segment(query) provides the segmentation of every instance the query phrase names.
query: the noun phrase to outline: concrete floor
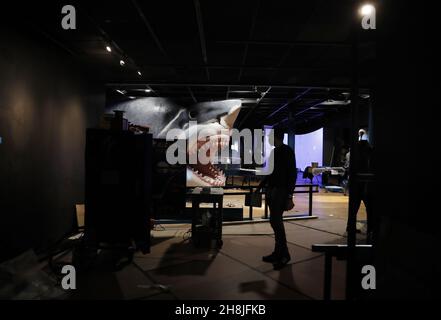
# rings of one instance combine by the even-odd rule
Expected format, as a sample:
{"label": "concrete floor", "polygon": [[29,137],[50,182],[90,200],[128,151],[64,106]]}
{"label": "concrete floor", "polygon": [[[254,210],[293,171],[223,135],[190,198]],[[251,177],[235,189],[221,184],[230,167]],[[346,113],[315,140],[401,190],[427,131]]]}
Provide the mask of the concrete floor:
{"label": "concrete floor", "polygon": [[[219,252],[194,248],[187,238],[190,225],[161,225],[153,233],[151,253],[146,255],[136,254],[134,262],[117,272],[99,270],[78,276],[78,288],[72,298],[89,299],[272,299],[322,299],[323,293],[324,258],[321,254],[311,252],[311,245],[319,243],[346,243],[344,235],[346,223],[348,197],[338,193],[321,192],[314,195],[314,214],[319,218],[311,220],[286,221],[285,225],[290,253],[292,257],[290,264],[280,271],[274,271],[271,264],[261,262],[261,256],[271,253],[274,243],[273,235],[269,223],[261,223],[223,226],[224,245]],[[333,272],[332,299],[344,299],[345,262],[334,260]],[[306,212],[308,203],[307,193],[296,196],[296,212]],[[365,220],[365,210],[362,205],[358,219]]]}

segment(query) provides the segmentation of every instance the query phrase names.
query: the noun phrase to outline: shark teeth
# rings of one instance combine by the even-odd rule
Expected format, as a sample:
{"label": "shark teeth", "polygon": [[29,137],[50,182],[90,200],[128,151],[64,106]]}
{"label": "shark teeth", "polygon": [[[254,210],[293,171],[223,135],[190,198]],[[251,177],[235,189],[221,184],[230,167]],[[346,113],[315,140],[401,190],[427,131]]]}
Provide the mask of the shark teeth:
{"label": "shark teeth", "polygon": [[208,137],[204,140],[200,140],[188,146],[187,154],[191,156],[197,155],[198,159],[201,156],[208,160],[208,164],[201,164],[198,160],[198,163],[189,165],[189,166],[198,184],[205,186],[224,186],[225,184],[226,178],[223,171],[214,166],[213,163],[222,163],[220,151],[229,147],[230,136],[226,134],[216,134]]}
{"label": "shark teeth", "polygon": [[207,166],[209,166],[208,170],[212,175],[213,176],[209,176],[202,173],[198,170],[194,168],[191,167],[193,173],[204,185],[213,186],[221,186],[225,185],[226,178],[222,170],[219,170],[212,165],[210,164]]}

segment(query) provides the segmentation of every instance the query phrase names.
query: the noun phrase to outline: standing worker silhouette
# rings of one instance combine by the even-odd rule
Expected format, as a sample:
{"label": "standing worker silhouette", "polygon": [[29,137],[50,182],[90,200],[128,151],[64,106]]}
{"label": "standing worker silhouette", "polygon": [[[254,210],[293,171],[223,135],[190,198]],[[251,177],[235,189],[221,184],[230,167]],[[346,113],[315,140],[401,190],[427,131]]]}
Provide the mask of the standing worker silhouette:
{"label": "standing worker silhouette", "polygon": [[262,187],[266,186],[266,200],[270,210],[270,223],[275,235],[275,247],[273,252],[269,255],[262,257],[263,262],[273,263],[274,269],[278,270],[284,267],[291,259],[288,249],[283,219],[283,215],[284,211],[292,209],[294,206],[292,198],[295,187],[297,175],[296,161],[294,151],[288,146],[283,143],[284,132],[278,129],[274,130],[274,145],[275,147],[272,151],[272,158],[274,162],[274,168],[271,174],[265,177],[260,184],[256,192],[258,192]]}
{"label": "standing worker silhouette", "polygon": [[372,244],[374,236],[374,232],[377,228],[377,220],[373,211],[373,182],[368,176],[373,174],[373,149],[368,141],[366,129],[360,129],[358,135],[359,135],[359,139],[355,147],[358,155],[355,166],[357,169],[357,174],[360,176],[367,175],[367,178],[358,177],[355,179],[350,180],[353,185],[352,195],[354,199],[351,203],[352,205],[348,218],[346,231],[349,232],[351,221],[355,221],[354,224],[356,223],[356,217],[360,207],[362,200],[365,205],[367,217],[367,236],[366,240],[367,244]]}

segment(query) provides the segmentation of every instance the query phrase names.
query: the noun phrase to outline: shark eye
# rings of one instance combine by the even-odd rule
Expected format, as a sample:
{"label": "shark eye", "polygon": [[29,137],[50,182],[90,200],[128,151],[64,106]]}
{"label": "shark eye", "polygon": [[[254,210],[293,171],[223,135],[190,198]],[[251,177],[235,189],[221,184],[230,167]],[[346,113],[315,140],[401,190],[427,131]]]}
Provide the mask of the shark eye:
{"label": "shark eye", "polygon": [[192,110],[190,111],[189,112],[189,118],[192,119],[196,119],[197,115],[198,115],[198,111],[196,110]]}

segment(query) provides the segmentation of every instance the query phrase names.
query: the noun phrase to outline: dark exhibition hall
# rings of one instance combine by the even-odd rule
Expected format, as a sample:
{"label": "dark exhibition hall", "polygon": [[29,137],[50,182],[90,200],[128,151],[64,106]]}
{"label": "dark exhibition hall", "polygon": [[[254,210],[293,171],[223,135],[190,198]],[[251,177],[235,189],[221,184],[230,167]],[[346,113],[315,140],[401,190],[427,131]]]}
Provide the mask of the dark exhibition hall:
{"label": "dark exhibition hall", "polygon": [[439,8],[430,2],[340,0],[281,1],[259,0],[190,0],[174,1],[121,0],[115,1],[5,1],[0,8],[0,300],[143,300],[167,300],[170,316],[231,316],[274,317],[273,300],[343,300],[347,302],[435,298],[439,290],[440,268],[438,217],[439,105],[441,90]]}

